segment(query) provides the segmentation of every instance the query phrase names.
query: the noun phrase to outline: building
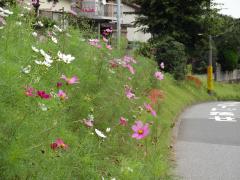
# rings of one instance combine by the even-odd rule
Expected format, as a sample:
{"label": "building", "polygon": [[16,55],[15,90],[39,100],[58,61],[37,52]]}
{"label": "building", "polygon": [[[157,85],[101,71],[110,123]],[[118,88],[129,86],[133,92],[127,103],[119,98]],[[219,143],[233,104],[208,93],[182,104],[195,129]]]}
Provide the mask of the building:
{"label": "building", "polygon": [[[115,1],[109,0],[59,0],[55,4],[54,1],[42,0],[40,2],[39,15],[46,16],[56,21],[61,22],[63,17],[63,11],[68,13],[75,12],[80,16],[84,16],[93,20],[94,20],[100,34],[104,29],[109,28],[113,28],[113,37],[116,33],[117,13],[117,5]],[[138,41],[142,42],[146,42],[151,36],[150,34],[145,34],[141,32],[139,27],[134,27],[134,21],[137,15],[136,13],[139,7],[135,5],[124,3],[122,3],[121,10],[122,10],[121,15],[122,13],[121,24],[121,28],[122,36],[126,37],[130,42]],[[63,22],[66,23],[68,22]]]}

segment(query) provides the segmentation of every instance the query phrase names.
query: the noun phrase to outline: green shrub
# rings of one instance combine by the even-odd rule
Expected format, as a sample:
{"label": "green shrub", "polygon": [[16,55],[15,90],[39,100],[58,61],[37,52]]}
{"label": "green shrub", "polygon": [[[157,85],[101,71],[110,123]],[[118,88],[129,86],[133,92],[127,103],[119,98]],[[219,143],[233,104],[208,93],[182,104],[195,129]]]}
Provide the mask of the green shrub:
{"label": "green shrub", "polygon": [[166,71],[172,73],[175,79],[180,80],[184,79],[186,74],[187,54],[186,56],[185,49],[185,45],[177,41],[173,38],[169,36],[167,36],[156,40],[154,40],[155,53],[155,57],[158,64],[160,65],[161,62],[164,62]]}
{"label": "green shrub", "polygon": [[238,62],[239,57],[237,51],[230,49],[226,49],[219,52],[219,62],[221,65],[223,71],[231,71],[237,68]]}

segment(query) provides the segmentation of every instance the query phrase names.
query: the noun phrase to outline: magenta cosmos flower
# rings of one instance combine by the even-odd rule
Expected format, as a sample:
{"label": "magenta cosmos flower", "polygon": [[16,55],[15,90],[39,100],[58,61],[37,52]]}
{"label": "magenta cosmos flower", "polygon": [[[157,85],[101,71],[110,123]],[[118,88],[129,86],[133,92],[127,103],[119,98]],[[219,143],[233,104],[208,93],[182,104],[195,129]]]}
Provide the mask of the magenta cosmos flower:
{"label": "magenta cosmos flower", "polygon": [[150,111],[152,115],[156,117],[157,116],[156,111],[152,108],[150,104],[148,104],[144,103],[145,108],[149,113]]}
{"label": "magenta cosmos flower", "polygon": [[57,88],[59,88],[63,85],[62,82],[57,82],[57,86],[56,84]]}
{"label": "magenta cosmos flower", "polygon": [[65,80],[67,84],[74,84],[79,83],[79,79],[75,76],[74,76],[70,78],[67,78],[64,74],[63,76],[62,74],[61,79],[64,79]]}
{"label": "magenta cosmos flower", "polygon": [[164,78],[164,76],[162,72],[158,71],[156,72],[155,73],[155,77],[159,80],[163,80]]}
{"label": "magenta cosmos flower", "polygon": [[46,92],[42,90],[38,90],[40,91],[37,91],[37,94],[40,98],[45,99],[50,99],[51,97],[51,95],[46,93]]}
{"label": "magenta cosmos flower", "polygon": [[63,100],[68,99],[68,96],[66,94],[63,90],[59,90],[58,94],[57,94],[60,99]]}
{"label": "magenta cosmos flower", "polygon": [[55,139],[57,140],[49,146],[51,146],[51,149],[55,150],[59,148],[65,149],[64,150],[68,148],[68,145],[64,143],[62,139],[58,138],[59,139]]}
{"label": "magenta cosmos flower", "polygon": [[119,122],[120,125],[125,126],[126,126],[128,121],[126,121],[128,120],[123,117],[120,117]]}
{"label": "magenta cosmos flower", "polygon": [[137,140],[145,138],[149,133],[149,126],[147,122],[145,125],[141,122],[143,121],[136,121],[134,125],[132,127],[133,132],[134,130],[134,135],[133,133],[132,138],[139,139]]}
{"label": "magenta cosmos flower", "polygon": [[35,89],[31,87],[26,87],[25,90],[25,95],[28,96],[35,96]]}

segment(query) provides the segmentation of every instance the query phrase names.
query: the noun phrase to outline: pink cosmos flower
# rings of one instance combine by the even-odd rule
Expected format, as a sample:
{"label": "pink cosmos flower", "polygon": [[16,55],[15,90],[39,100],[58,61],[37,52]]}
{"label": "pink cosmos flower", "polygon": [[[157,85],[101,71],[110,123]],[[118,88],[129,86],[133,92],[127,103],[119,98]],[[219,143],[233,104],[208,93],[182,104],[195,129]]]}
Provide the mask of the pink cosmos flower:
{"label": "pink cosmos flower", "polygon": [[164,78],[164,76],[162,72],[158,71],[154,73],[156,74],[154,76],[159,80],[163,80]]}
{"label": "pink cosmos flower", "polygon": [[126,95],[128,99],[132,99],[135,98],[135,94],[133,93],[131,88],[127,85],[125,87],[125,95]]}
{"label": "pink cosmos flower", "polygon": [[142,139],[145,137],[149,134],[149,126],[147,122],[145,125],[141,122],[143,121],[136,121],[134,125],[132,127],[133,132],[134,130],[134,135],[133,133],[132,138],[139,139],[137,140]]}
{"label": "pink cosmos flower", "polygon": [[124,56],[123,61],[127,64],[132,63],[136,64],[137,63],[135,59],[130,56]]}
{"label": "pink cosmos flower", "polygon": [[85,118],[83,122],[87,127],[93,127],[94,124],[93,123],[94,121],[90,119],[86,120]]}
{"label": "pink cosmos flower", "polygon": [[131,74],[135,74],[135,71],[133,67],[129,64],[126,65],[126,66],[131,73]]}
{"label": "pink cosmos flower", "polygon": [[63,76],[62,74],[61,79],[64,79],[68,85],[73,84],[79,83],[79,81],[77,77],[76,76],[70,77],[72,78],[67,78],[64,74]]}
{"label": "pink cosmos flower", "polygon": [[108,39],[104,37],[103,36],[103,41],[107,43],[108,41]]}
{"label": "pink cosmos flower", "polygon": [[60,88],[62,86],[62,82],[57,82],[57,88]]}
{"label": "pink cosmos flower", "polygon": [[106,45],[106,47],[107,49],[112,50],[112,49],[111,45]]}
{"label": "pink cosmos flower", "polygon": [[150,111],[152,115],[156,117],[157,116],[156,111],[152,108],[150,104],[148,104],[144,103],[145,108],[149,113]]}
{"label": "pink cosmos flower", "polygon": [[65,150],[68,148],[68,145],[64,143],[62,139],[58,138],[59,139],[55,139],[57,140],[49,146],[51,146],[51,149],[55,150],[59,148],[61,148]]}
{"label": "pink cosmos flower", "polygon": [[120,117],[119,122],[120,125],[125,126],[127,125],[127,119],[123,118],[125,117]]}
{"label": "pink cosmos flower", "polygon": [[99,40],[97,39],[89,39],[89,44],[93,46],[98,46]]}
{"label": "pink cosmos flower", "polygon": [[40,91],[37,91],[37,94],[40,98],[45,99],[50,99],[51,97],[51,95],[46,93],[46,92],[42,90],[38,90]]}
{"label": "pink cosmos flower", "polygon": [[28,96],[35,96],[35,89],[31,87],[26,87],[25,90],[25,95]]}
{"label": "pink cosmos flower", "polygon": [[163,62],[161,62],[160,66],[163,70],[164,68],[165,67]]}
{"label": "pink cosmos flower", "polygon": [[68,99],[68,97],[64,91],[63,90],[59,90],[58,95],[57,93],[58,97],[62,100],[64,100]]}
{"label": "pink cosmos flower", "polygon": [[105,31],[109,33],[112,33],[112,29],[108,28],[105,30]]}

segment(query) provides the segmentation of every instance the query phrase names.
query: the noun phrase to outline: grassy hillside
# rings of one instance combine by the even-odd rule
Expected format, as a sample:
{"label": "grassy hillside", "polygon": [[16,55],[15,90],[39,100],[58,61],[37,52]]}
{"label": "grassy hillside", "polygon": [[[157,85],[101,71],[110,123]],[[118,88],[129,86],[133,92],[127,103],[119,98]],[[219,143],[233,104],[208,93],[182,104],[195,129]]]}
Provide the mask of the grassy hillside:
{"label": "grassy hillside", "polygon": [[[136,71],[131,73],[132,68],[124,67],[124,51],[107,49],[105,43],[101,41],[102,48],[98,48],[89,44],[86,33],[70,27],[67,31],[59,32],[56,28],[33,30],[34,19],[27,15],[21,16],[23,10],[15,9],[13,14],[7,18],[7,25],[0,32],[0,126],[0,179],[111,179],[172,179],[171,171],[172,165],[170,159],[171,131],[175,118],[181,111],[186,106],[196,102],[221,98],[231,98],[236,99],[240,97],[238,90],[240,85],[216,85],[217,96],[208,96],[204,84],[198,87],[194,82],[187,80],[182,82],[178,82],[172,79],[171,75],[165,73],[165,79],[160,81],[153,76],[158,69],[154,61],[135,55],[136,65],[132,59],[131,66]],[[149,124],[149,135],[139,140],[132,138],[133,131],[132,127],[137,119]],[[156,118],[145,108],[144,103],[151,103],[157,114]],[[62,57],[65,61],[59,61],[59,52],[76,57],[72,62],[69,57]],[[149,96],[154,88],[157,93],[151,95],[152,99],[157,98],[157,103],[152,103]],[[126,90],[134,93],[136,97],[128,98]],[[32,46],[38,49],[43,49],[42,54],[33,50]],[[125,124],[120,122],[121,116],[128,120]],[[58,39],[57,43],[52,42],[51,35]],[[93,34],[88,34],[88,38],[95,38]],[[39,64],[45,60],[52,63]],[[95,129],[100,130],[103,134],[96,133]],[[63,74],[70,79],[61,78]],[[77,76],[78,83],[73,83]],[[65,92],[59,95],[59,90]],[[60,138],[63,142],[55,141]],[[32,32],[38,33],[36,37]],[[52,30],[57,34],[52,35]]]}

